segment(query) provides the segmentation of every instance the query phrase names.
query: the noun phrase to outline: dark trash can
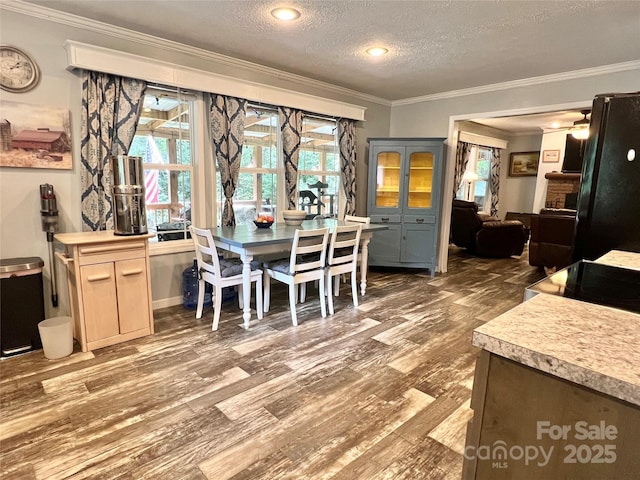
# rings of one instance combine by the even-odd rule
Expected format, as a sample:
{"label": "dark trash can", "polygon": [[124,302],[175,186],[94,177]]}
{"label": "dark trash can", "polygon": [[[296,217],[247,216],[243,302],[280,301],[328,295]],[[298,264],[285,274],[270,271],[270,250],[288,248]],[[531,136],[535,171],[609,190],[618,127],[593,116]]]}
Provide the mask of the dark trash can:
{"label": "dark trash can", "polygon": [[25,257],[23,258],[0,259],[0,348],[2,358],[43,348],[37,324],[45,319],[42,269],[45,261],[38,257]]}

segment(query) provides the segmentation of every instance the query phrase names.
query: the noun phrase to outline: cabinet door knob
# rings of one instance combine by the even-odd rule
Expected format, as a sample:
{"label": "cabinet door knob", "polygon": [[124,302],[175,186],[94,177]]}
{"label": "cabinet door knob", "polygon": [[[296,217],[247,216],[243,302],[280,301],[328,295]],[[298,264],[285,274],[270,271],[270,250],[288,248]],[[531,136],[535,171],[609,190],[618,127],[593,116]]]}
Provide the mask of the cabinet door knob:
{"label": "cabinet door knob", "polygon": [[127,276],[140,274],[142,273],[142,269],[137,269],[133,270],[123,270],[122,273],[123,276]]}

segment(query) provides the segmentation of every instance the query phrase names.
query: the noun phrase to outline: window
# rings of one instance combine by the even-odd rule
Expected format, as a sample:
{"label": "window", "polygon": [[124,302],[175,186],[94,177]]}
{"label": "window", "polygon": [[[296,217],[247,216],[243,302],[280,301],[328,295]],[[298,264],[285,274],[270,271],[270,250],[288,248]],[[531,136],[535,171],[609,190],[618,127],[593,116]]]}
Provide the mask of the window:
{"label": "window", "polygon": [[[199,158],[208,158],[212,151],[206,129],[208,122],[202,98],[188,92],[151,87],[146,90],[141,116],[129,154],[143,157],[146,192],[145,199],[149,232],[157,234],[152,240],[157,254],[173,251],[178,247],[178,241],[168,246],[167,241],[190,239],[188,228],[191,222],[203,225],[214,225],[213,218],[215,214],[219,226],[224,204],[224,193],[214,159],[215,176],[205,174],[205,168]],[[284,173],[281,157],[279,116],[276,107],[249,105],[246,113],[244,139],[238,182],[233,199],[236,224],[251,224],[260,212],[264,212],[276,217],[280,205],[286,205],[284,186]],[[299,159],[298,184],[300,192],[309,193],[317,199],[312,206],[300,204],[311,215],[318,214],[336,216],[340,210],[339,194],[341,190],[339,156],[336,134],[336,120],[306,116],[303,122],[302,142]],[[213,193],[215,177],[215,204],[207,201],[206,193]]]}
{"label": "window", "polygon": [[298,177],[299,209],[306,209],[309,215],[337,216],[340,210],[339,194],[341,189],[339,151],[337,139],[337,122],[333,119],[329,119],[305,116],[303,120],[302,136],[298,167]]}
{"label": "window", "polygon": [[483,212],[489,212],[491,205],[490,180],[492,152],[491,147],[473,145],[471,149],[470,156],[465,173],[463,175],[463,180],[456,196],[464,199],[468,201],[473,201],[479,206],[479,210]]}
{"label": "window", "polygon": [[[251,224],[261,211],[276,217],[280,203],[285,205],[283,173],[279,152],[279,119],[277,109],[248,105],[246,116],[243,149],[238,182],[233,199],[236,224]],[[303,130],[298,167],[298,189],[300,200],[299,208],[307,210],[310,215],[337,215],[339,211],[340,173],[339,157],[336,132],[337,124],[335,120],[305,116],[303,122]],[[224,203],[224,194],[222,190],[219,172],[216,176],[218,218],[220,220]]]}
{"label": "window", "polygon": [[[275,217],[277,213],[278,199],[278,139],[279,126],[278,113],[276,109],[249,106],[246,113],[244,139],[238,183],[233,197],[234,213],[236,220],[236,224],[251,224],[260,212],[267,212]],[[216,180],[218,223],[220,222],[225,199],[220,180],[220,173],[216,171]]]}
{"label": "window", "polygon": [[144,100],[143,109],[129,153],[133,156],[142,156],[144,164],[144,175],[146,191],[145,198],[148,230],[157,235],[150,241],[157,242],[173,240],[183,240],[188,238],[188,227],[191,223],[194,186],[194,172],[192,148],[193,143],[191,121],[196,102],[194,96],[190,96],[184,92],[147,89]]}

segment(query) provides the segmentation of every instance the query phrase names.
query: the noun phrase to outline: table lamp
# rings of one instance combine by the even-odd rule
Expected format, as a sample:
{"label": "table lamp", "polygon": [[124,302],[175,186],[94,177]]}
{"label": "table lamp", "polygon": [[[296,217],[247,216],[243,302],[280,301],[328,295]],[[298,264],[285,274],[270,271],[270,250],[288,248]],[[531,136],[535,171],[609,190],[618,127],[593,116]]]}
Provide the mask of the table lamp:
{"label": "table lamp", "polygon": [[471,184],[476,181],[477,181],[479,177],[478,176],[476,172],[471,170],[468,170],[463,174],[462,181],[467,183],[466,200],[469,201],[473,201],[473,198],[471,196]]}

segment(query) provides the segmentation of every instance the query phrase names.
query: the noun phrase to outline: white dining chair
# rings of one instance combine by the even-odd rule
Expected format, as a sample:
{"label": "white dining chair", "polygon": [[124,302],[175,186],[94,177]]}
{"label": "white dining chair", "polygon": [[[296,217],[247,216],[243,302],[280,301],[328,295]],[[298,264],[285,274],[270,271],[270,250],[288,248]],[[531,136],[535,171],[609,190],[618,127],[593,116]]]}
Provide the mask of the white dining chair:
{"label": "white dining chair", "polygon": [[[243,274],[242,276],[243,264],[239,259],[219,259],[215,242],[209,230],[189,226],[191,235],[194,242],[197,262],[199,272],[198,295],[196,318],[202,318],[205,288],[205,282],[211,284],[214,288],[214,318],[212,326],[213,331],[217,330],[222,306],[222,289],[231,286],[238,286],[240,299],[243,293],[251,294],[251,292],[242,292]],[[263,318],[263,271],[257,268],[257,263],[251,265],[251,283],[256,282],[256,307],[258,320]]]}
{"label": "white dining chair", "polygon": [[318,280],[319,286],[319,296],[322,318],[326,317],[325,294],[325,275],[324,271],[329,233],[329,228],[320,228],[322,229],[306,230],[296,229],[291,248],[291,254],[289,259],[283,259],[265,263],[264,268],[264,311],[268,313],[270,306],[270,278],[280,281],[289,285],[289,301],[293,326],[298,326],[296,309],[298,285],[311,281]]}
{"label": "white dining chair", "polygon": [[[370,217],[355,216],[349,215],[345,215],[344,221],[350,223],[358,223],[364,225],[369,225],[371,221]],[[357,260],[358,264],[360,264],[362,260],[362,254],[359,249]],[[339,289],[339,281],[336,281],[336,288],[335,286],[336,293]]]}
{"label": "white dining chair", "polygon": [[359,223],[369,225],[371,221],[370,217],[355,216],[349,215],[345,215],[344,220],[346,222],[355,223]]}
{"label": "white dining chair", "polygon": [[326,271],[329,312],[332,316],[334,312],[332,281],[333,277],[336,277],[336,289],[335,296],[338,296],[339,284],[339,275],[351,273],[351,282],[353,302],[354,307],[358,307],[357,278],[356,280],[357,260],[362,228],[362,224],[353,224],[355,225],[336,226],[332,234],[328,252]]}

